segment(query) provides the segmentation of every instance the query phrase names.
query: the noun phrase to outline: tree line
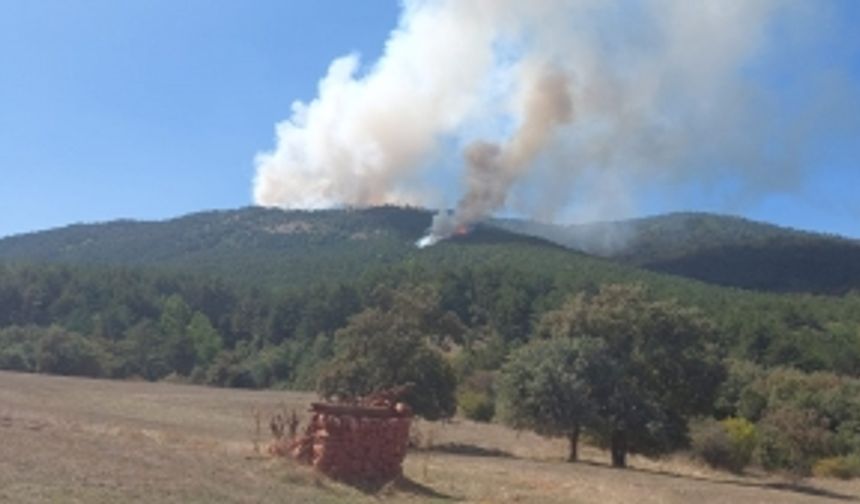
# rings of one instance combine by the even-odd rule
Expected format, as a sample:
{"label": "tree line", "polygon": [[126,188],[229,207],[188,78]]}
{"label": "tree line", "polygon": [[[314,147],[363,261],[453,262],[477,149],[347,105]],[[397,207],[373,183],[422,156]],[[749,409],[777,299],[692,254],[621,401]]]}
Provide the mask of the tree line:
{"label": "tree line", "polygon": [[[627,452],[657,454],[698,443],[713,461],[738,456],[738,425],[756,432],[755,453],[763,465],[811,471],[817,462],[860,454],[860,406],[856,399],[860,354],[860,297],[853,295],[835,298],[762,295],[706,288],[680,293],[671,289],[562,280],[525,262],[521,268],[500,267],[490,259],[483,265],[456,265],[444,270],[403,265],[347,282],[325,282],[268,290],[240,287],[209,277],[128,269],[32,265],[0,266],[0,369],[113,378],[171,379],[230,387],[317,388],[323,395],[348,397],[403,383],[413,383],[411,401],[417,413],[436,419],[460,412],[473,418],[502,420],[514,426],[569,438],[574,459],[581,434],[609,448],[613,464],[625,465]],[[807,425],[817,425],[814,439],[807,437]]]}

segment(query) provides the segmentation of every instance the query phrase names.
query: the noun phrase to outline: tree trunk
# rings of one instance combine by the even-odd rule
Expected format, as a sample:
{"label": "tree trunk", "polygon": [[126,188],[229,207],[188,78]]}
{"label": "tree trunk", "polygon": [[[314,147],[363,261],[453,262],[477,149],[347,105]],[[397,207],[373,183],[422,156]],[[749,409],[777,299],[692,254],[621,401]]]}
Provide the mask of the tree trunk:
{"label": "tree trunk", "polygon": [[611,437],[611,451],[612,465],[613,467],[622,468],[626,467],[627,443],[627,439],[626,432],[622,430],[614,430]]}
{"label": "tree trunk", "polygon": [[568,462],[576,462],[578,459],[578,441],[580,433],[580,427],[578,424],[573,427],[573,430],[568,433],[569,447],[569,451]]}

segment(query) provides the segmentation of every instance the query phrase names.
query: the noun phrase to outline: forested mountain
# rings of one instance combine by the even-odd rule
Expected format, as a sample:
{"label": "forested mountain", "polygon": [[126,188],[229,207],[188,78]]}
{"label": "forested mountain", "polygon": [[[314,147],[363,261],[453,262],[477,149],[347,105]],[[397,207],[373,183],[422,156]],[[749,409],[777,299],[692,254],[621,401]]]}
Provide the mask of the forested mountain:
{"label": "forested mountain", "polygon": [[860,241],[835,236],[805,232],[735,217],[702,213],[674,213],[659,216],[621,221],[564,226],[517,220],[498,220],[493,223],[504,229],[543,238],[568,247],[654,271],[692,278],[719,285],[778,292],[807,292],[837,294],[860,288]]}
{"label": "forested mountain", "polygon": [[[166,327],[187,327],[196,312],[201,326],[211,325],[226,352],[243,343],[257,350],[286,343],[304,351],[320,334],[328,338],[352,316],[375,302],[373,292],[380,288],[430,287],[442,308],[455,314],[476,334],[496,334],[505,345],[527,340],[537,317],[577,292],[594,292],[601,284],[645,284],[657,298],[678,298],[709,313],[724,331],[724,347],[765,365],[790,364],[806,370],[828,369],[849,372],[860,366],[860,348],[855,331],[860,311],[857,295],[840,298],[765,295],[712,286],[590,256],[542,240],[483,225],[470,233],[422,250],[413,245],[430,224],[431,214],[423,210],[386,207],[363,210],[290,211],[255,208],[202,213],[156,223],[121,221],[105,224],[81,225],[0,240],[0,326],[58,326],[113,342],[148,337],[156,341],[176,332]],[[180,323],[162,324],[166,312],[181,311]],[[296,380],[294,369],[274,380]],[[655,236],[661,220],[647,221]]]}
{"label": "forested mountain", "polygon": [[[282,286],[289,283],[348,278],[409,260],[432,261],[446,255],[437,249],[417,250],[413,244],[428,228],[432,214],[425,210],[385,207],[362,210],[288,211],[259,208],[203,212],[161,222],[116,221],[102,224],[74,225],[59,229],[0,239],[0,259],[89,265],[154,266],[162,270],[203,273],[258,286]],[[513,244],[548,249],[550,244],[525,237],[532,236],[631,266],[691,278],[718,285],[768,291],[837,294],[860,288],[860,241],[794,230],[734,217],[697,213],[677,213],[654,217],[580,225],[560,226],[521,220],[495,220],[491,226],[479,226],[470,236],[456,240],[464,244]]]}
{"label": "forested mountain", "polygon": [[55,230],[13,237],[0,240],[0,259],[21,260],[71,264],[143,266],[211,274],[252,284],[274,285],[354,275],[369,265],[383,265],[400,259],[414,248],[410,244],[424,230],[430,217],[426,212],[380,208],[363,211],[284,212],[278,209],[245,208],[238,210],[203,212],[161,222],[116,221],[103,224],[74,225]]}
{"label": "forested mountain", "polygon": [[237,210],[203,212],[160,222],[117,221],[100,224],[84,224],[0,239],[0,260],[86,265],[145,267],[159,270],[212,275],[241,284],[262,287],[285,287],[291,284],[347,279],[414,260],[432,263],[446,258],[450,243],[479,247],[510,246],[516,251],[522,246],[557,254],[562,248],[542,240],[486,226],[479,226],[468,236],[451,240],[443,246],[420,250],[414,244],[429,228],[432,214],[427,210],[388,207],[354,210],[292,211],[251,207]]}

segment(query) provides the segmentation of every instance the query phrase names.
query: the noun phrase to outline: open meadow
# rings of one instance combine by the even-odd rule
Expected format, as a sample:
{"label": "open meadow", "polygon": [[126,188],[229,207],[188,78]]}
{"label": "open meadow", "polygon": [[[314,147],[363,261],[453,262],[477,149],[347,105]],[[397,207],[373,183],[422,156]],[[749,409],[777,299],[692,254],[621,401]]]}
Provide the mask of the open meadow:
{"label": "open meadow", "polygon": [[[305,411],[314,395],[291,392],[222,389],[162,383],[108,381],[0,372],[0,501],[20,503],[51,502],[291,502],[519,502],[586,503],[630,502],[645,503],[799,503],[860,502],[860,482],[813,479],[795,485],[774,476],[751,475],[740,477],[710,470],[679,456],[653,461],[633,456],[629,470],[610,469],[606,453],[586,446],[581,463],[564,463],[565,443],[503,428],[457,420],[449,423],[417,423],[419,443],[428,448],[412,451],[405,461],[405,479],[371,495],[314,474],[311,470],[288,461],[265,456],[268,414],[281,409]],[[260,453],[255,452],[255,410],[261,411]]]}

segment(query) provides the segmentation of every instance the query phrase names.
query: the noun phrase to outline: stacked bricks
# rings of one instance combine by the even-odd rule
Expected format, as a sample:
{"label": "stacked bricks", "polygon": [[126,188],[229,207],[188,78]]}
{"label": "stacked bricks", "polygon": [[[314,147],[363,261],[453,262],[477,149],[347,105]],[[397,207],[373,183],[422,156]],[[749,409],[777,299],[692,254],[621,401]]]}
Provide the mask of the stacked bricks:
{"label": "stacked bricks", "polygon": [[312,464],[319,471],[333,478],[350,482],[383,482],[398,478],[402,473],[402,463],[406,454],[412,415],[408,407],[401,403],[391,407],[313,403],[311,407],[312,417],[304,435],[295,440],[292,446],[291,455],[301,461]]}

